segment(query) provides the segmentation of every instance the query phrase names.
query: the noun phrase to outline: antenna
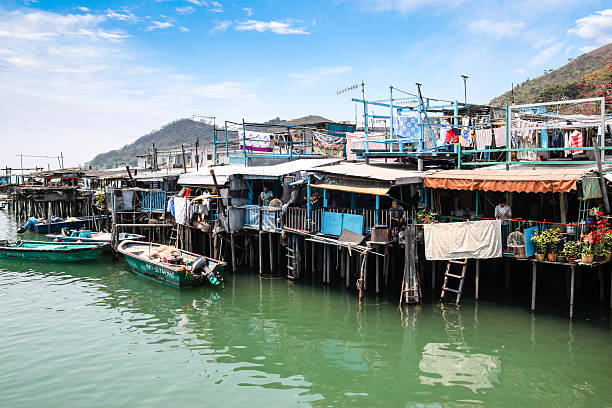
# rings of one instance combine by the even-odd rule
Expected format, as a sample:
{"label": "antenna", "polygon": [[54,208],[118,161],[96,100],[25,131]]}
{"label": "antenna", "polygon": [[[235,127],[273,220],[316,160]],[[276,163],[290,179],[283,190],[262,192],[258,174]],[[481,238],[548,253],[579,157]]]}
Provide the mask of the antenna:
{"label": "antenna", "polygon": [[339,95],[346,93],[359,88],[360,84],[355,84],[348,87],[339,90],[336,92],[338,96]]}

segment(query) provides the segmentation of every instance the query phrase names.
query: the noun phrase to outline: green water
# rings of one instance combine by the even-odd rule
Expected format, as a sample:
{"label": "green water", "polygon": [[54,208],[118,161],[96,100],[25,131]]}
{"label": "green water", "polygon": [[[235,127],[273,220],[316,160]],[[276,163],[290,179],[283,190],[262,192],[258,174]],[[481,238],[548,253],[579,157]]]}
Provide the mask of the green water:
{"label": "green water", "polygon": [[[612,403],[612,334],[607,320],[570,322],[564,317],[541,313],[532,318],[526,306],[514,307],[466,300],[460,311],[443,310],[431,303],[400,316],[394,304],[369,299],[360,313],[354,294],[276,279],[261,280],[248,275],[228,276],[224,290],[205,288],[180,291],[136,277],[124,262],[114,264],[106,257],[96,264],[78,265],[0,261],[0,407],[159,407],[226,406],[233,407],[348,406],[353,407],[560,406],[609,407]],[[14,238],[14,223],[0,210],[0,238]]]}

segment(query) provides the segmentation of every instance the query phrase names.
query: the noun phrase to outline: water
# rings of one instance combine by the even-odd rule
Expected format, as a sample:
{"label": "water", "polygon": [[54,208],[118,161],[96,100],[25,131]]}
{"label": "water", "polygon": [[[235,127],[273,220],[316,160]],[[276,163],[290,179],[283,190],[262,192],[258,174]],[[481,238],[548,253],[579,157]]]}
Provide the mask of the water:
{"label": "water", "polygon": [[[363,310],[359,312],[354,294],[275,279],[260,280],[248,275],[229,276],[223,290],[204,288],[180,291],[136,277],[124,262],[114,264],[106,257],[96,264],[70,265],[0,261],[0,407],[72,407],[251,406],[255,407],[328,406],[372,407],[377,406],[432,407],[451,406],[606,406],[612,401],[612,334],[607,320],[570,322],[564,317],[541,313],[532,318],[527,306],[515,307],[481,302],[477,307],[467,299],[459,312],[429,304],[401,315],[395,305],[370,299]],[[15,224],[0,210],[0,238],[14,238]]]}

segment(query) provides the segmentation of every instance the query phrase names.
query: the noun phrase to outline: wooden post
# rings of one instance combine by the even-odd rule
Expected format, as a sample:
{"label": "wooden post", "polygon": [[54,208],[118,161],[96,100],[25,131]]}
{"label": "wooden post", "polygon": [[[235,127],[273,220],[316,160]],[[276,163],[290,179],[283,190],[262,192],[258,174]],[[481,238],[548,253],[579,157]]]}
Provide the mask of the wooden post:
{"label": "wooden post", "polygon": [[231,247],[232,267],[232,272],[235,272],[236,270],[236,257],[235,250],[234,233],[232,232],[230,232]]}
{"label": "wooden post", "polygon": [[560,213],[561,223],[566,224],[567,222],[567,215],[566,210],[567,212],[566,198],[566,194],[562,192],[563,193],[559,193],[559,199]]}
{"label": "wooden post", "polygon": [[260,230],[258,234],[258,246],[259,252],[258,256],[259,264],[259,276],[261,277],[263,273],[263,266],[262,247],[262,231]]}
{"label": "wooden post", "polygon": [[52,208],[52,204],[49,200],[48,205],[48,210],[47,214],[48,214],[47,220],[48,224],[48,232],[50,235],[51,231],[51,226]]}
{"label": "wooden post", "polygon": [[536,293],[537,270],[537,263],[534,261],[532,261],[532,294],[531,307],[531,311],[535,311]]}
{"label": "wooden post", "polygon": [[480,263],[480,259],[476,259],[475,274],[475,300],[478,300],[479,298],[479,283]]}
{"label": "wooden post", "polygon": [[385,287],[388,287],[389,269],[390,259],[390,254],[389,247],[385,244],[384,254],[383,273],[384,277],[384,281]]}
{"label": "wooden post", "polygon": [[350,284],[350,263],[351,265],[350,253],[348,249],[346,252],[346,261],[345,282],[346,288],[349,288]]}
{"label": "wooden post", "polygon": [[507,259],[505,259],[505,289],[509,289],[510,287],[510,261]]}
{"label": "wooden post", "polygon": [[273,234],[272,232],[268,232],[269,251],[270,257],[269,261],[270,265],[270,273],[273,274],[274,272],[274,249],[273,238]]}
{"label": "wooden post", "polygon": [[380,293],[379,281],[380,279],[380,261],[378,256],[375,256],[376,268],[376,292],[377,294]]}
{"label": "wooden post", "polygon": [[570,302],[569,315],[570,319],[573,319],[573,314],[574,298],[574,294],[575,274],[575,268],[572,264],[571,269],[571,273],[570,294]]}

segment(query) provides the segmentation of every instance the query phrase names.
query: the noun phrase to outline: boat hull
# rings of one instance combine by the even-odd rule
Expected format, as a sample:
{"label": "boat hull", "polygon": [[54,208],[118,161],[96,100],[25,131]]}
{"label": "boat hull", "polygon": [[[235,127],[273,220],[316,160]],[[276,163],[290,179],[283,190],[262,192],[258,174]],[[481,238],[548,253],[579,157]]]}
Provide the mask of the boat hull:
{"label": "boat hull", "polygon": [[27,260],[49,262],[91,262],[96,261],[104,251],[107,245],[87,245],[81,246],[73,244],[67,245],[54,245],[51,243],[43,243],[37,247],[16,247],[14,246],[0,247],[0,259]]}
{"label": "boat hull", "polygon": [[93,222],[93,220],[104,220],[105,216],[90,216],[86,217],[77,217],[80,219],[77,221],[65,221],[50,223],[51,229],[49,229],[49,223],[39,223],[32,226],[32,232],[43,234],[51,232],[60,232],[63,228],[74,229],[82,229],[86,227],[88,223]]}
{"label": "boat hull", "polygon": [[[218,285],[220,282],[213,283],[206,279],[195,279],[188,270],[182,269],[178,266],[174,265],[166,265],[148,260],[134,254],[128,252],[123,249],[124,245],[136,243],[146,247],[147,243],[131,241],[126,241],[118,246],[118,251],[124,255],[126,261],[136,275],[179,289],[187,288],[204,285]],[[210,260],[216,262],[214,269],[217,276],[222,276],[225,267],[225,263],[220,261]],[[190,255],[198,257],[198,255],[190,253]]]}

